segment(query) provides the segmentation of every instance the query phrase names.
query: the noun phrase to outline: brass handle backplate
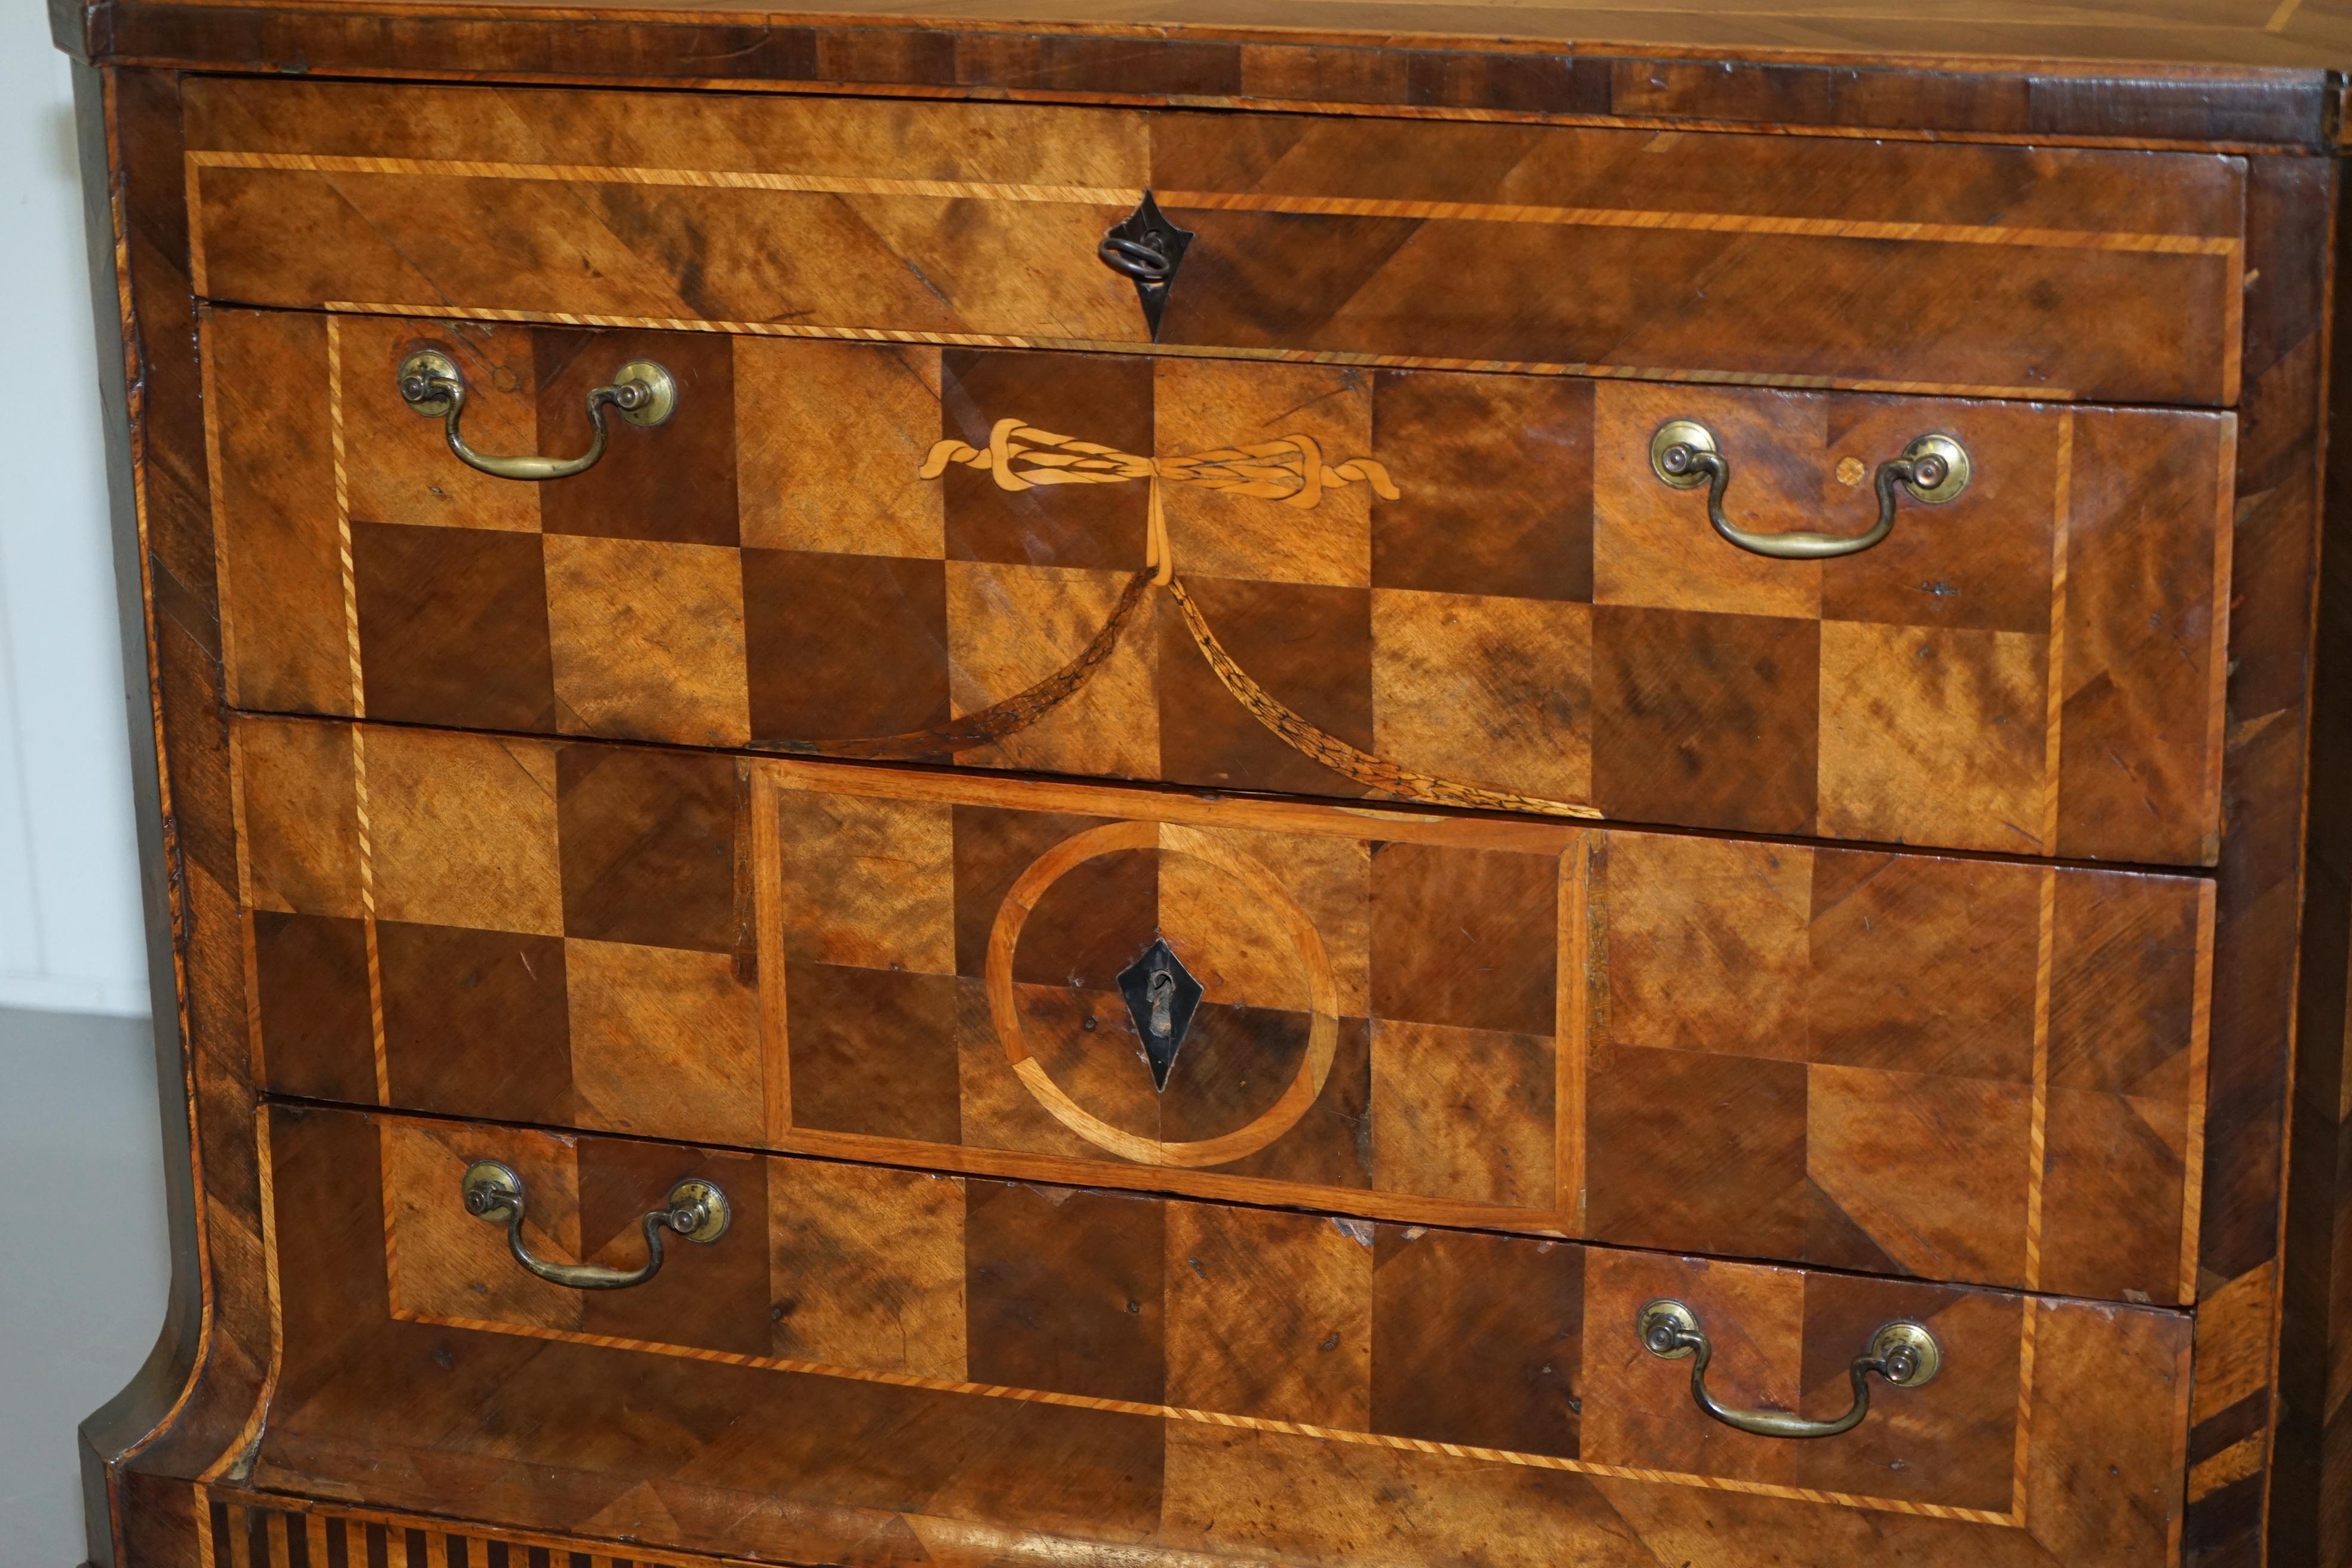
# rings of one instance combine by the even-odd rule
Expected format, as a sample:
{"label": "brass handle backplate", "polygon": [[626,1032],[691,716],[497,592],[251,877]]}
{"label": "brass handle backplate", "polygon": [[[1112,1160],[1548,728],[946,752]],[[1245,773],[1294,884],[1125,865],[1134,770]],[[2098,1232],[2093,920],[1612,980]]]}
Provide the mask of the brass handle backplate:
{"label": "brass handle backplate", "polygon": [[1701,1409],[1715,1419],[1747,1433],[1782,1438],[1822,1438],[1843,1434],[1856,1427],[1869,1413],[1869,1375],[1874,1373],[1897,1388],[1916,1388],[1931,1382],[1941,1369],[1942,1352],[1938,1342],[1925,1326],[1907,1321],[1892,1321],[1878,1329],[1850,1368],[1853,1405],[1844,1415],[1823,1422],[1780,1412],[1738,1409],[1721,1405],[1706,1388],[1705,1380],[1712,1348],[1693,1310],[1679,1300],[1657,1300],[1641,1308],[1635,1327],[1643,1348],[1661,1360],[1693,1358],[1691,1394]]}
{"label": "brass handle backplate", "polygon": [[642,1222],[649,1256],[639,1268],[625,1270],[594,1265],[550,1262],[531,1256],[522,1235],[527,1197],[521,1177],[511,1167],[495,1160],[479,1160],[468,1166],[463,1180],[463,1200],[467,1212],[483,1220],[507,1224],[509,1247],[515,1259],[531,1274],[554,1284],[580,1289],[622,1289],[646,1283],[659,1271],[664,1260],[663,1233],[669,1230],[699,1246],[717,1242],[729,1227],[732,1212],[724,1193],[713,1184],[697,1179],[679,1180],[667,1193],[664,1206],[645,1214]]}
{"label": "brass handle backplate", "polygon": [[1709,520],[1721,537],[1740,548],[1778,559],[1818,560],[1857,553],[1881,542],[1894,528],[1899,491],[1924,504],[1939,505],[1956,499],[1968,488],[1973,473],[1969,455],[1958,440],[1942,433],[1919,436],[1900,455],[1878,465],[1874,481],[1880,512],[1875,526],[1861,535],[1834,535],[1808,531],[1765,533],[1740,529],[1727,517],[1723,503],[1732,473],[1712,431],[1696,420],[1674,419],[1658,427],[1651,445],[1652,468],[1662,482],[1681,490],[1706,485]]}
{"label": "brass handle backplate", "polygon": [[678,396],[676,380],[663,366],[649,361],[631,361],[619,368],[612,383],[589,391],[585,403],[593,437],[588,450],[574,458],[558,458],[534,455],[501,456],[480,453],[467,444],[460,428],[467,392],[458,366],[449,355],[436,350],[421,350],[408,355],[398,368],[397,387],[404,402],[420,416],[444,419],[446,445],[458,458],[480,471],[502,479],[541,482],[573,476],[593,467],[604,456],[609,438],[604,410],[609,405],[633,426],[652,429],[667,422],[675,410]]}

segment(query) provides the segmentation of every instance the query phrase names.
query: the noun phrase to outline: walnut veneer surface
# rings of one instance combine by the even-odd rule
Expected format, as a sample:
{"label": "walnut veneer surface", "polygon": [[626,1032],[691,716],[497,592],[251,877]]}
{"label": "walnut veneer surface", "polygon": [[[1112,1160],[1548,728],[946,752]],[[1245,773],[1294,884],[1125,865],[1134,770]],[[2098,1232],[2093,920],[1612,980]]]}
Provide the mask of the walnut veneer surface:
{"label": "walnut veneer surface", "polygon": [[[115,1568],[1036,1564],[2352,1564],[2351,586],[2325,479],[2348,12],[2327,0],[2064,5],[1134,4],[1046,0],[794,14],[710,6],[101,0],[51,10],[77,70],[142,785],[179,1287],[150,1367],[83,1431],[93,1561]],[[677,409],[574,476],[531,484],[469,468],[397,382],[429,350],[465,382],[464,437],[492,454],[579,452],[588,394],[635,360],[675,376]],[[1783,560],[1738,545],[1654,468],[1653,433],[1696,419],[1728,464],[1725,527],[1859,535],[1891,497],[1893,531],[1858,553]],[[1634,1328],[1661,1297],[1697,1314],[1725,1405],[1824,1422],[1870,1389],[1859,1426],[1810,1440],[1733,1431]],[[1097,251],[1147,193],[1191,238],[1156,315]],[[1927,505],[1878,468],[1931,434],[1966,449],[1967,489]],[[1933,1335],[1942,1369],[1916,1388],[1853,1364],[1891,1320]],[[730,1223],[702,1246],[647,1217],[683,1180],[722,1190]],[[486,1159],[529,1194],[510,1238],[460,1197]],[[629,1271],[667,1234],[657,1271],[615,1289],[533,1276],[520,1255]]]}

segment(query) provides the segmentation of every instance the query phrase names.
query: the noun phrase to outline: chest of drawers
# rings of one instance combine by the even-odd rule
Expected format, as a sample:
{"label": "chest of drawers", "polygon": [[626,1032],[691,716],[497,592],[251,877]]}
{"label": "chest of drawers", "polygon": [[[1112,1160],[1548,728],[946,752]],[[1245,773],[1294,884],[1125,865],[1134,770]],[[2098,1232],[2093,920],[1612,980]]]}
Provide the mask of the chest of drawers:
{"label": "chest of drawers", "polygon": [[54,13],[77,68],[133,667],[181,1286],[151,1368],[84,1429],[94,1560],[116,1568],[714,1564],[2315,1564],[2352,1563],[2352,1167],[2344,974],[2352,930],[2352,616],[2325,487],[2346,25],[2326,6],[1601,11],[1581,7],[953,5],[920,15],[109,0]]}

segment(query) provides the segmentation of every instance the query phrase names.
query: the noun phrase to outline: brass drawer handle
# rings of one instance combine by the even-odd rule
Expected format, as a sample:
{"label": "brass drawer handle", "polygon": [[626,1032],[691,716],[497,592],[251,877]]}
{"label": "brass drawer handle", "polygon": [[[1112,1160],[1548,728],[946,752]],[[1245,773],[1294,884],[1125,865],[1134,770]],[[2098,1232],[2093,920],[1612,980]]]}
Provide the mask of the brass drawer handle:
{"label": "brass drawer handle", "polygon": [[678,401],[676,380],[662,365],[647,361],[632,361],[619,368],[612,384],[593,388],[585,399],[593,438],[587,451],[574,458],[557,458],[540,456],[495,456],[476,451],[464,440],[460,426],[467,390],[457,364],[447,355],[433,349],[412,353],[400,365],[396,381],[401,396],[419,416],[445,418],[445,437],[451,451],[469,467],[501,479],[541,482],[583,473],[602,458],[609,439],[604,407],[610,404],[632,425],[650,429],[667,423]]}
{"label": "brass drawer handle", "polygon": [[532,1257],[522,1235],[526,1199],[522,1179],[513,1169],[496,1160],[479,1160],[471,1164],[464,1174],[463,1195],[467,1212],[489,1222],[506,1221],[510,1253],[524,1268],[543,1280],[578,1289],[614,1289],[644,1284],[656,1275],[664,1261],[663,1231],[674,1231],[689,1242],[709,1246],[726,1233],[731,1215],[729,1200],[715,1184],[697,1179],[680,1180],[667,1193],[664,1206],[646,1214],[642,1221],[649,1255],[644,1266],[630,1271],[594,1265],[553,1263]]}
{"label": "brass drawer handle", "polygon": [[1708,485],[1707,510],[1713,527],[1729,542],[1756,553],[1780,559],[1817,560],[1853,554],[1874,546],[1886,537],[1895,523],[1898,488],[1922,504],[1939,505],[1958,498],[1968,487],[1973,475],[1969,455],[1955,438],[1940,434],[1927,434],[1914,439],[1898,457],[1878,465],[1874,483],[1880,513],[1874,527],[1861,535],[1843,536],[1811,532],[1759,533],[1740,529],[1727,518],[1722,502],[1731,477],[1728,460],[1719,450],[1713,432],[1696,421],[1676,418],[1663,425],[1654,435],[1650,454],[1654,471],[1663,482],[1680,490]]}
{"label": "brass drawer handle", "polygon": [[1643,1307],[1635,1325],[1643,1346],[1654,1356],[1672,1361],[1696,1355],[1691,1378],[1692,1397],[1708,1415],[1739,1430],[1759,1436],[1790,1438],[1822,1438],[1844,1434],[1860,1424],[1869,1412],[1868,1373],[1876,1373],[1897,1388],[1917,1388],[1933,1380],[1941,1368],[1941,1347],[1923,1325],[1906,1321],[1891,1321],[1878,1330],[1850,1369],[1854,1401],[1847,1414],[1824,1422],[1778,1412],[1737,1409],[1721,1405],[1706,1388],[1705,1377],[1711,1357],[1711,1345],[1691,1309],[1677,1300],[1657,1300]]}

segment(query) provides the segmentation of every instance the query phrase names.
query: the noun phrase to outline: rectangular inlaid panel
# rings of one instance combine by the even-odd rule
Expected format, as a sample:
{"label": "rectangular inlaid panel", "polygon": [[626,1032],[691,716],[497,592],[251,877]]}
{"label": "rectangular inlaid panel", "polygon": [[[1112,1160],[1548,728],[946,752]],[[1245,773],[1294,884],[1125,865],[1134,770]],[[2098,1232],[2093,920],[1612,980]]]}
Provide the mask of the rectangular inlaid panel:
{"label": "rectangular inlaid panel", "polygon": [[[397,1374],[403,1343],[428,1336],[446,1363],[391,1417],[370,1411],[371,1500],[400,1505],[404,1456],[444,1396],[468,1391],[492,1418],[435,1430],[440,1468],[462,1469],[470,1445],[490,1444],[526,1489],[561,1484],[552,1469],[586,1463],[620,1499],[649,1463],[677,1468],[645,1489],[675,1512],[659,1531],[631,1531],[628,1508],[601,1516],[598,1529],[678,1545],[708,1491],[752,1491],[810,1525],[845,1502],[950,1512],[1000,1530],[1120,1539],[1132,1548],[1350,1555],[1321,1505],[1268,1516],[1233,1537],[1205,1517],[1234,1498],[1322,1493],[1296,1466],[1463,1502],[1465,1465],[1553,1497],[1552,1523],[1601,1529],[1612,1517],[1579,1489],[1607,1482],[1643,1500],[1624,1524],[1696,1528],[1728,1497],[1886,1532],[1972,1525],[1996,1561],[2032,1561],[2039,1544],[2095,1521],[2103,1532],[2087,1561],[2152,1560],[2177,1520],[2189,1322],[2181,1315],[1970,1289],[1748,1266],[1462,1230],[398,1116],[278,1110],[268,1133],[285,1329],[278,1397],[255,1479],[276,1489],[329,1479],[352,1385]],[[1646,1354],[1634,1328],[1645,1302],[1680,1300],[1715,1347],[1707,1385],[1726,1404],[1827,1420],[1853,1404],[1850,1364],[1885,1323],[1913,1321],[1935,1338],[1941,1370],[1912,1390],[1872,1379],[1869,1415],[1848,1435],[1815,1442],[1765,1439],[1727,1429],[1695,1406],[1688,1363]],[[509,1218],[467,1212],[468,1169],[501,1162],[522,1194],[523,1247],[537,1260],[635,1269],[648,1258],[641,1220],[685,1177],[717,1186],[730,1205],[725,1232],[699,1245],[671,1235],[650,1280],[589,1292],[532,1278],[509,1252]],[[1091,1436],[1095,1453],[1051,1477],[1061,1496],[1007,1490],[992,1433],[1029,1468]],[[737,1551],[767,1547],[758,1519],[730,1522]],[[726,1410],[718,1430],[696,1430],[695,1406]],[[473,1513],[481,1499],[450,1495],[442,1508]]]}
{"label": "rectangular inlaid panel", "polygon": [[234,728],[258,1074],[278,1091],[438,1112],[1201,1196],[1311,1205],[1396,1223],[1458,1224],[2142,1301],[2190,1299],[2203,1120],[2211,885],[2197,879],[1036,782],[312,721],[242,719]]}
{"label": "rectangular inlaid panel", "polygon": [[694,318],[813,335],[892,331],[939,342],[1144,342],[1150,334],[1131,284],[1097,258],[1097,243],[1150,189],[1172,223],[1192,234],[1158,336],[1171,347],[1696,374],[1716,379],[2220,405],[2234,400],[2245,174],[2242,158],[1557,128],[957,103],[216,80],[188,88],[188,163],[199,294],[231,302],[656,324]]}
{"label": "rectangular inlaid panel", "polygon": [[[587,735],[1655,822],[1743,831],[2167,864],[2208,864],[2216,848],[2233,416],[1314,365],[218,311],[207,328],[228,662],[237,705],[457,727]],[[539,486],[466,468],[396,392],[396,367],[420,346],[449,353],[468,382],[464,435],[489,452],[579,449],[585,390],[631,359],[658,360],[678,379],[677,414],[657,431],[622,427],[592,471]],[[1727,467],[1726,521],[1759,534],[1872,527],[1879,468],[1930,432],[1956,438],[1971,461],[1967,489],[1933,506],[1897,489],[1893,531],[1863,552],[1827,561],[1770,559],[1717,535],[1704,490],[1671,489],[1652,468],[1653,435],[1673,419],[1704,424]]]}

